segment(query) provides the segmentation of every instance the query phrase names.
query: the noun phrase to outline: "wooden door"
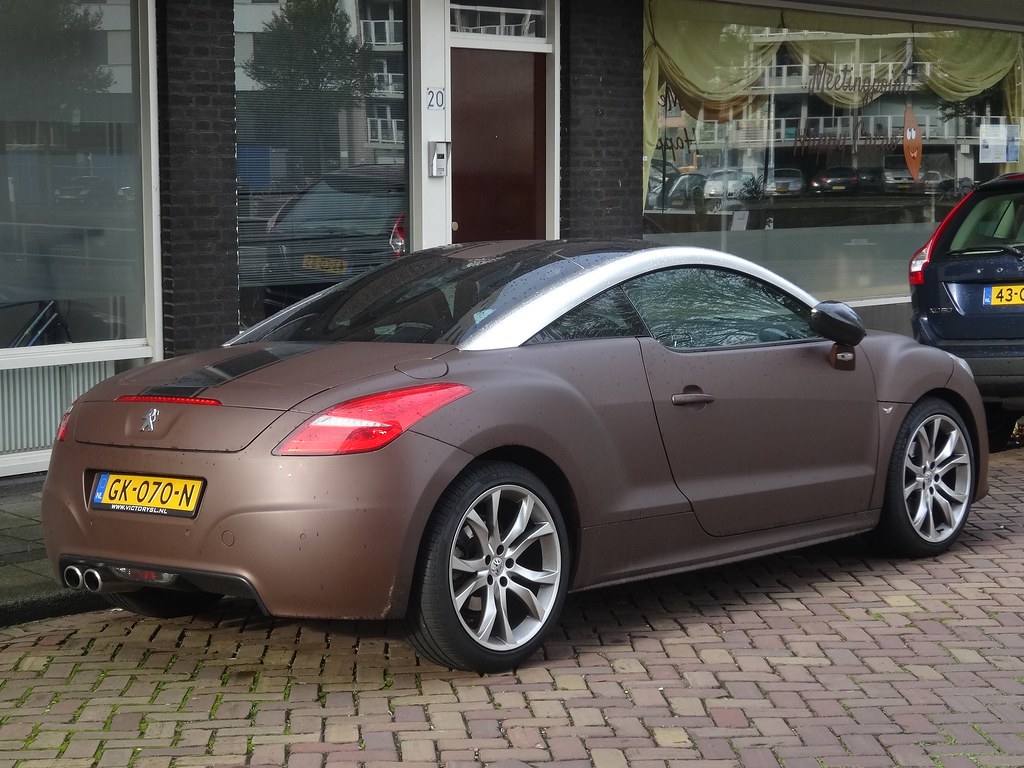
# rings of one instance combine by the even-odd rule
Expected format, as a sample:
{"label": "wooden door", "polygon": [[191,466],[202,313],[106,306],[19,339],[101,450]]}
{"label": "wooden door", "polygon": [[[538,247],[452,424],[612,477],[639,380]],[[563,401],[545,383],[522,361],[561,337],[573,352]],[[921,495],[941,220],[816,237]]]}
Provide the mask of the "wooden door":
{"label": "wooden door", "polygon": [[450,164],[452,183],[453,243],[463,243],[494,239],[542,239],[545,235],[546,82],[544,54],[523,52],[452,48],[451,53],[452,146]]}

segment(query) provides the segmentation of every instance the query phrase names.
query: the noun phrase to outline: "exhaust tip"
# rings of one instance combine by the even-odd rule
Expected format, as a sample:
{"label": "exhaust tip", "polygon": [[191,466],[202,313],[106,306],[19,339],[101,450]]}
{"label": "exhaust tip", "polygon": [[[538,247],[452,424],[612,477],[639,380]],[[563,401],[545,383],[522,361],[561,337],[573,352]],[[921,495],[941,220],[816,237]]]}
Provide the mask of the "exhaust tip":
{"label": "exhaust tip", "polygon": [[83,575],[81,570],[78,566],[70,565],[65,568],[63,572],[63,577],[65,585],[70,588],[75,590],[79,590],[83,588]]}
{"label": "exhaust tip", "polygon": [[96,593],[101,591],[103,586],[102,575],[95,569],[91,568],[84,571],[82,578],[82,584],[86,590]]}

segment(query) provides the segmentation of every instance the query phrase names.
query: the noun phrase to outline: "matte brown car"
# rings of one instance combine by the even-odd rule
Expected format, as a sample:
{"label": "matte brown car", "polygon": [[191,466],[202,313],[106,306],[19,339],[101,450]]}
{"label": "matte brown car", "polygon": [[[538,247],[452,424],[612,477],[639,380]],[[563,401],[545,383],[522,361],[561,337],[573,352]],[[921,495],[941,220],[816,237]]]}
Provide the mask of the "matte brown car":
{"label": "matte brown car", "polygon": [[520,665],[540,648],[568,592],[702,567],[863,533],[909,556],[936,554],[951,546],[987,485],[987,445],[980,399],[968,369],[955,357],[902,336],[865,331],[854,311],[840,302],[817,302],[797,286],[747,261],[714,251],[649,243],[556,241],[448,247],[414,254],[294,305],[218,348],[125,371],[79,397],[61,423],[43,493],[44,536],[51,564],[65,586],[102,593],[116,606],[148,615],[170,616],[202,611],[225,595],[253,599],[270,616],[335,618],[408,618],[409,638],[422,655],[442,665],[485,671]]}

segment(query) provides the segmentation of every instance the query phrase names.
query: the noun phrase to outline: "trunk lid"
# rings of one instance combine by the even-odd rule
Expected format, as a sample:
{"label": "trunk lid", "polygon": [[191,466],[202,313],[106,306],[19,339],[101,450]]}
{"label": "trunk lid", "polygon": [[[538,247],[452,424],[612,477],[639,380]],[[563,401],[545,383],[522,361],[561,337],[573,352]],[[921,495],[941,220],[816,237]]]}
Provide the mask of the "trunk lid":
{"label": "trunk lid", "polygon": [[1019,339],[1024,337],[1024,258],[996,250],[977,250],[939,258],[931,267],[931,281],[926,274],[926,282],[943,295],[932,297],[931,307],[946,308],[941,311],[933,311],[929,316],[933,327],[943,338],[981,340]]}
{"label": "trunk lid", "polygon": [[[417,370],[425,363],[453,348],[440,345],[372,343],[300,344],[278,342],[224,347],[148,365],[107,379],[81,397],[74,410],[74,438],[77,442],[128,447],[229,452],[240,451],[285,412],[322,392],[377,376]],[[202,398],[218,401],[220,405],[200,405]],[[139,400],[117,402],[120,397],[133,397]],[[159,398],[180,398],[185,400],[163,401]]]}

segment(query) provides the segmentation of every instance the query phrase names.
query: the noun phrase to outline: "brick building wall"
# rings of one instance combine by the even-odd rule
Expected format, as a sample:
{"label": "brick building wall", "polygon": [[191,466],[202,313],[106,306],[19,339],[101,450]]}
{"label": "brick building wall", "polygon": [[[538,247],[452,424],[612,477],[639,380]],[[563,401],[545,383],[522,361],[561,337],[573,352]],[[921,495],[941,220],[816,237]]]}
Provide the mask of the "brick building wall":
{"label": "brick building wall", "polygon": [[642,101],[643,79],[642,54],[643,39],[643,11],[641,0],[562,0],[561,161],[561,236],[566,237],[638,237],[642,235],[643,179]]}
{"label": "brick building wall", "polygon": [[238,331],[238,295],[235,133],[234,28],[233,0],[157,0],[158,98],[162,273],[165,355],[172,356],[216,346]]}

